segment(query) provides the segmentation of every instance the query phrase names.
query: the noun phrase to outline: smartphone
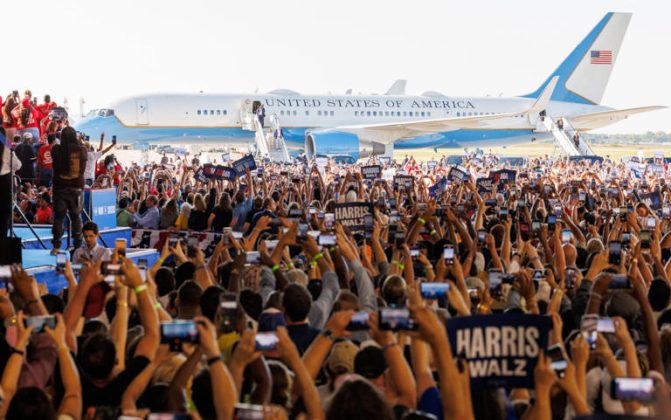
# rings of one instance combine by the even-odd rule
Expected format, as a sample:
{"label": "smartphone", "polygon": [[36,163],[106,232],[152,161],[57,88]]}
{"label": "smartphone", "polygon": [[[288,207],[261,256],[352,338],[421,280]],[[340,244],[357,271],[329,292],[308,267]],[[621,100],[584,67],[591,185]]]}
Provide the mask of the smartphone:
{"label": "smartphone", "polygon": [[265,244],[268,251],[270,251],[274,250],[277,246],[279,242],[279,240],[265,240]]}
{"label": "smartphone", "polygon": [[597,337],[599,316],[594,314],[587,314],[582,316],[580,327],[580,331],[581,333],[592,350],[596,348]]}
{"label": "smartphone", "polygon": [[653,217],[648,217],[647,220],[647,225],[648,229],[655,229],[656,225],[656,219]]}
{"label": "smartphone", "polygon": [[118,136],[114,135],[112,137],[112,144],[116,144],[117,142],[117,137]]}
{"label": "smartphone", "polygon": [[366,330],[369,328],[367,322],[369,321],[370,317],[368,313],[363,311],[354,314],[351,319],[346,328],[346,330],[351,331],[357,331]]}
{"label": "smartphone", "polygon": [[537,237],[541,229],[541,222],[539,221],[532,221],[531,227],[532,231],[532,234]]}
{"label": "smartphone", "polygon": [[486,230],[478,230],[477,237],[478,243],[481,244],[485,244],[488,231]]}
{"label": "smartphone", "polygon": [[572,239],[572,231],[568,229],[564,229],[563,231],[562,229],[562,233],[561,240],[562,238],[562,243],[570,243]]}
{"label": "smartphone", "polygon": [[445,261],[445,263],[449,265],[453,264],[454,260],[454,249],[453,245],[449,244],[444,247],[443,253],[443,257]]}
{"label": "smartphone", "polygon": [[188,247],[197,248],[198,246],[199,240],[199,236],[195,235],[189,235],[187,241],[187,245]]}
{"label": "smartphone", "polygon": [[126,257],[126,239],[122,238],[118,238],[115,242],[115,248],[119,256]]}
{"label": "smartphone", "polygon": [[565,270],[565,287],[568,289],[574,289],[576,285],[576,270],[573,268],[568,268],[568,266]]}
{"label": "smartphone", "polygon": [[596,328],[597,332],[601,333],[605,333],[614,334],[615,332],[615,327],[612,318],[608,317],[599,317],[597,322],[597,326]]}
{"label": "smartphone", "polygon": [[392,331],[405,330],[416,330],[418,326],[411,317],[408,308],[380,308],[378,322],[381,330],[388,330]]}
{"label": "smartphone", "polygon": [[335,214],[333,213],[325,213],[324,216],[324,222],[327,229],[332,229],[333,225],[335,221]]}
{"label": "smartphone", "polygon": [[146,282],[146,276],[148,264],[148,260],[144,258],[138,260],[137,266],[143,281],[144,282]]}
{"label": "smartphone", "polygon": [[303,211],[299,208],[291,208],[289,211],[289,218],[302,219],[304,216]]}
{"label": "smartphone", "polygon": [[554,231],[556,225],[557,219],[556,215],[550,214],[547,217],[548,230],[550,231]]}
{"label": "smartphone", "polygon": [[671,218],[671,208],[669,207],[664,207],[662,210],[662,217],[666,219],[667,219]]}
{"label": "smartphone", "polygon": [[218,317],[220,332],[224,334],[235,332],[235,324],[238,313],[238,306],[236,296],[232,294],[224,294],[221,299],[218,313]]}
{"label": "smartphone", "polygon": [[24,328],[33,327],[32,334],[44,332],[44,327],[47,326],[53,330],[56,326],[56,316],[32,316],[24,318]]}
{"label": "smartphone", "polygon": [[611,280],[608,286],[609,289],[617,289],[630,290],[632,289],[632,285],[627,275],[616,274],[618,275],[613,275]]}
{"label": "smartphone", "polygon": [[271,351],[275,350],[278,342],[277,336],[275,332],[260,332],[256,334],[255,349],[257,351]]}
{"label": "smartphone", "polygon": [[406,237],[404,232],[396,232],[394,236],[395,246],[398,247],[402,246],[404,244]]}
{"label": "smartphone", "polygon": [[653,378],[648,378],[644,377],[640,378],[616,377],[611,381],[611,398],[622,401],[636,401],[644,403],[649,403],[654,400],[655,388]]}
{"label": "smartphone", "polygon": [[177,245],[179,241],[179,238],[175,237],[169,237],[168,240],[168,246],[171,248],[175,248]]}
{"label": "smartphone", "polygon": [[246,253],[246,260],[245,258],[246,265],[256,265],[260,263],[260,252],[258,251],[250,251]]}
{"label": "smartphone", "polygon": [[196,326],[196,322],[192,321],[178,320],[161,322],[160,326],[161,336],[161,343],[169,343],[171,351],[181,351],[182,347],[181,348],[182,343],[197,343],[199,340],[199,335]]}
{"label": "smartphone", "polygon": [[59,274],[64,272],[67,260],[67,255],[65,252],[59,251],[56,257],[56,270]]}
{"label": "smartphone", "polygon": [[420,282],[420,292],[422,297],[426,299],[437,299],[440,297],[444,297],[446,296],[450,286],[449,283],[427,282]]}
{"label": "smartphone", "polygon": [[556,344],[547,349],[548,358],[549,357],[551,362],[550,366],[555,372],[559,378],[564,378],[566,367],[567,369],[568,364],[562,348],[560,344]]}
{"label": "smartphone", "polygon": [[584,203],[586,200],[586,193],[584,192],[580,192],[579,195],[578,201],[579,199],[579,201]]}
{"label": "smartphone", "polygon": [[622,246],[626,248],[630,245],[631,239],[631,237],[629,232],[623,232],[622,234],[621,243],[622,241]]}
{"label": "smartphone", "polygon": [[266,418],[264,406],[260,405],[249,404],[243,403],[236,403],[233,418],[237,420],[262,420]]}
{"label": "smartphone", "polygon": [[108,261],[103,261],[101,267],[101,273],[106,276],[114,276],[122,274],[122,265],[120,262]]}
{"label": "smartphone", "polygon": [[504,209],[500,209],[498,214],[501,220],[507,220],[508,216],[509,213],[507,208],[502,208]]}
{"label": "smartphone", "polygon": [[485,206],[490,207],[496,207],[497,203],[498,202],[494,199],[489,199],[485,200]]}
{"label": "smartphone", "polygon": [[609,244],[609,264],[615,265],[619,265],[621,262],[621,258],[622,246],[620,241],[611,241]]}

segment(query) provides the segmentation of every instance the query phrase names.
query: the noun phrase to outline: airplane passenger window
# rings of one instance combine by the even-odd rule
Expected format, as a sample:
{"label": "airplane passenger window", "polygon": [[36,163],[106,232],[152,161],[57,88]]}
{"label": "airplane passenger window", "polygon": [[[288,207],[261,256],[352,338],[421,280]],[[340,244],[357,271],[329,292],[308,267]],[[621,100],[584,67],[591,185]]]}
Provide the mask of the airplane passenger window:
{"label": "airplane passenger window", "polygon": [[456,114],[458,118],[460,116],[460,112],[458,112]]}
{"label": "airplane passenger window", "polygon": [[210,110],[210,115],[214,115],[214,110]]}
{"label": "airplane passenger window", "polygon": [[334,116],[334,111],[330,111],[330,115],[333,116]]}
{"label": "airplane passenger window", "polygon": [[409,112],[409,116],[412,117],[413,116],[413,112],[411,112],[413,111]]}
{"label": "airplane passenger window", "polygon": [[371,112],[369,111],[367,111],[367,116],[371,116]]}
{"label": "airplane passenger window", "polygon": [[201,115],[201,110],[197,110],[197,115]]}
{"label": "airplane passenger window", "polygon": [[358,111],[355,111],[354,115],[357,116],[358,116]]}
{"label": "airplane passenger window", "polygon": [[293,112],[294,117],[295,116],[297,115],[297,111],[295,109]]}
{"label": "airplane passenger window", "polygon": [[407,113],[405,110],[403,113],[404,118],[406,115],[407,117]]}
{"label": "airplane passenger window", "polygon": [[223,115],[227,115],[227,110],[224,110],[223,113]]}
{"label": "airplane passenger window", "polygon": [[309,116],[310,114],[308,110],[306,110],[305,113],[306,116]]}
{"label": "airplane passenger window", "polygon": [[321,116],[321,110],[318,111],[318,116]]}
{"label": "airplane passenger window", "polygon": [[401,116],[401,112],[399,110],[397,113],[397,116],[401,117],[399,116]]}
{"label": "airplane passenger window", "polygon": [[216,110],[216,113],[218,116],[221,115],[221,111],[220,110]]}
{"label": "airplane passenger window", "polygon": [[377,111],[373,111],[373,116],[377,116]]}

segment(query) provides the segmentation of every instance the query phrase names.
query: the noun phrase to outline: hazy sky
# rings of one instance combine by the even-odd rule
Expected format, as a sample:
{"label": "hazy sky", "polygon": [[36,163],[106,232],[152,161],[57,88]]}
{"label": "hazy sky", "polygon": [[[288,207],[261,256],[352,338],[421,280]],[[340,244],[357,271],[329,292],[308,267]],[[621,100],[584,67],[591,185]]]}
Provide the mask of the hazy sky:
{"label": "hazy sky", "polygon": [[[522,95],[534,90],[608,11],[634,12],[632,20],[602,103],[616,108],[649,105],[671,105],[671,84],[669,80],[671,33],[671,2],[667,0],[433,0],[334,0],[176,1],[172,0],[58,1],[33,0],[29,3],[2,1],[4,22],[16,22],[17,33],[11,36],[14,54],[5,51],[0,80],[0,96],[14,89],[31,89],[37,94],[51,93],[56,102],[69,98],[71,111],[79,112],[79,97],[86,98],[85,109],[100,107],[123,96],[156,92],[204,92],[213,93],[264,92],[283,87],[305,93],[343,93],[351,87],[355,92],[384,93],[396,78],[408,79],[407,93],[416,94],[432,89],[448,95]],[[666,110],[633,117],[603,131],[611,132],[671,131],[671,110]]]}

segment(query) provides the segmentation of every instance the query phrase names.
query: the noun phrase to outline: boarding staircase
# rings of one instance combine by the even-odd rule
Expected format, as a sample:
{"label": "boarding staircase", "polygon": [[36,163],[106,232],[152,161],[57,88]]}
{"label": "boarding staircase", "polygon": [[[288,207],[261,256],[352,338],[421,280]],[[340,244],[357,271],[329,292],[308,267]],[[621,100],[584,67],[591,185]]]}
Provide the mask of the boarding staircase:
{"label": "boarding staircase", "polygon": [[[553,136],[557,147],[567,156],[594,156],[595,154],[585,139],[580,134],[570,123],[566,118],[562,119],[563,127],[559,128],[557,122],[547,115],[542,120],[541,124],[545,131],[550,132]],[[573,139],[576,135],[579,141],[577,147]]]}
{"label": "boarding staircase", "polygon": [[241,125],[242,129],[255,132],[255,136],[253,148],[255,156],[260,159],[269,159],[273,162],[284,163],[290,163],[291,159],[283,137],[279,119],[274,113],[266,120],[270,123],[270,127],[263,127],[257,115],[253,113],[243,111],[241,117]]}

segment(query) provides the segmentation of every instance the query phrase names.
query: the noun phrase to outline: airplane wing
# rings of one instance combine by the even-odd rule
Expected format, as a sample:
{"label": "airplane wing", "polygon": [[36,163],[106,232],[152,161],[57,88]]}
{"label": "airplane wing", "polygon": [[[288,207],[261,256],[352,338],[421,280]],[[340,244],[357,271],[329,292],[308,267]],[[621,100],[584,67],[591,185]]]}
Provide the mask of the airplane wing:
{"label": "airplane wing", "polygon": [[646,107],[641,107],[617,110],[607,111],[585,114],[573,117],[570,118],[571,123],[577,130],[589,130],[602,127],[627,118],[628,116],[640,113],[653,111],[668,108],[665,106],[648,106]]}
{"label": "airplane wing", "polygon": [[[344,126],[329,128],[324,131],[335,131],[346,132],[358,135],[360,138],[385,144],[390,144],[397,140],[416,136],[463,129],[531,129],[535,126],[533,122],[537,117],[539,112],[545,109],[556,86],[558,77],[554,77],[548,84],[535,102],[529,108],[515,112],[486,115],[444,118],[425,120]],[[503,121],[523,114],[529,118]]]}

